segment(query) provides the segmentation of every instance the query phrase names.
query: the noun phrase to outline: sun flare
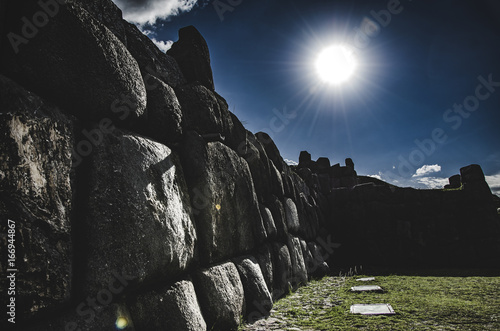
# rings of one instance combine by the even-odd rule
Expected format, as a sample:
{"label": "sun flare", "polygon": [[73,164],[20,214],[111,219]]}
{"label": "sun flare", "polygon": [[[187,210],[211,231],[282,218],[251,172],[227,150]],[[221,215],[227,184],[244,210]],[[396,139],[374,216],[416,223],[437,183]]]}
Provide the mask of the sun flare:
{"label": "sun flare", "polygon": [[319,55],[316,61],[316,69],[320,78],[325,82],[334,85],[338,85],[347,81],[352,75],[357,67],[357,63],[352,50],[346,46],[340,45],[335,45],[324,49]]}

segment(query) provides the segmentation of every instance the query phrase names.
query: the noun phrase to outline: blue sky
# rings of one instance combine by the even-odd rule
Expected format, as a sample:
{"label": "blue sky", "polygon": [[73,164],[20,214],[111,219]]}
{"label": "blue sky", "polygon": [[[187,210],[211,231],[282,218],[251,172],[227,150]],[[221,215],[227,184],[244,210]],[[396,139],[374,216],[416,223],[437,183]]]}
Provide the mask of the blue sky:
{"label": "blue sky", "polygon": [[[494,192],[500,193],[500,29],[500,4],[493,0],[463,1],[439,1],[395,0],[385,1],[253,0],[223,0],[207,1],[185,0],[115,0],[127,19],[136,23],[164,50],[177,38],[177,29],[189,25],[197,26],[209,45],[216,89],[228,102],[230,108],[251,132],[265,131],[271,135],[286,160],[297,161],[300,150],[308,150],[314,159],[325,156],[334,164],[350,157],[354,160],[358,174],[376,176],[400,186],[427,187],[443,187],[449,176],[459,173],[459,168],[474,163],[481,165]],[[321,50],[333,44],[347,44],[354,52],[359,66],[349,81],[339,86],[326,85],[318,77],[314,64]]]}

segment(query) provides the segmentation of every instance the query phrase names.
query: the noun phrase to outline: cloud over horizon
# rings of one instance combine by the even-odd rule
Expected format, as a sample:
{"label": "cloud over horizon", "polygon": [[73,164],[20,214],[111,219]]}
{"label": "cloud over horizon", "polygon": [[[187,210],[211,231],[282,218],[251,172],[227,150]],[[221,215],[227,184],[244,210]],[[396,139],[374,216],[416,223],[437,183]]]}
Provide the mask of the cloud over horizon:
{"label": "cloud over horizon", "polygon": [[159,19],[166,19],[171,16],[175,16],[183,12],[187,12],[191,10],[197,2],[199,0],[112,0],[122,11],[125,20],[141,25],[148,24],[154,24]]}
{"label": "cloud over horizon", "polygon": [[437,164],[433,165],[424,165],[420,168],[416,170],[416,173],[411,177],[421,177],[431,173],[438,172],[442,171],[441,170],[441,166]]}

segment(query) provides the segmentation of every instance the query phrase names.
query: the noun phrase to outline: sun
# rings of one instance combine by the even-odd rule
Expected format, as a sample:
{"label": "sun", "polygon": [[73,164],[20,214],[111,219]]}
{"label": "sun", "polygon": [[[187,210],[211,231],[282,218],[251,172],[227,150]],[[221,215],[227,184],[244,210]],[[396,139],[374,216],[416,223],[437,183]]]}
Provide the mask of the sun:
{"label": "sun", "polygon": [[352,50],[348,47],[343,45],[335,45],[324,49],[319,55],[316,61],[316,69],[319,76],[324,82],[334,85],[339,85],[349,80],[349,79],[355,71],[357,63]]}

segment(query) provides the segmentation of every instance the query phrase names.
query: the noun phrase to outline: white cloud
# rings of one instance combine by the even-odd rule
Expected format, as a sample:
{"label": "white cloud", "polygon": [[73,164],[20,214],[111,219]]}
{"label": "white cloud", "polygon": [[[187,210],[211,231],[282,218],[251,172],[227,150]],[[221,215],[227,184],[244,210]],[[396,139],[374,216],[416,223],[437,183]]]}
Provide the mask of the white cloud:
{"label": "white cloud", "polygon": [[412,176],[414,177],[418,177],[426,175],[432,173],[441,171],[441,166],[440,166],[437,164],[433,165],[425,165],[415,171],[417,172]]}
{"label": "white cloud", "polygon": [[416,182],[425,188],[430,189],[440,189],[445,188],[443,187],[449,183],[449,182],[448,178],[432,177],[420,177],[416,179]]}
{"label": "white cloud", "polygon": [[382,180],[382,178],[380,174],[376,175],[368,175],[368,177],[376,178],[377,179]]}
{"label": "white cloud", "polygon": [[157,19],[166,19],[171,16],[175,16],[182,12],[187,12],[191,10],[197,2],[199,0],[113,0],[119,8],[123,11],[123,15],[125,19],[131,22],[143,25],[147,23],[154,24]]}
{"label": "white cloud", "polygon": [[153,37],[151,39],[156,46],[163,52],[164,52],[168,51],[171,47],[173,43],[174,42],[169,40],[167,41],[160,41]]}
{"label": "white cloud", "polygon": [[284,159],[285,163],[289,164],[287,165],[291,165],[295,166],[299,164],[295,161],[287,159]]}
{"label": "white cloud", "polygon": [[496,174],[496,175],[489,176],[485,176],[486,181],[490,187],[493,194],[500,195],[500,174]]}

